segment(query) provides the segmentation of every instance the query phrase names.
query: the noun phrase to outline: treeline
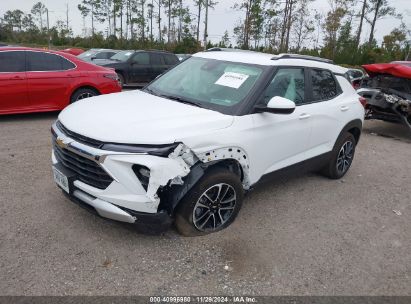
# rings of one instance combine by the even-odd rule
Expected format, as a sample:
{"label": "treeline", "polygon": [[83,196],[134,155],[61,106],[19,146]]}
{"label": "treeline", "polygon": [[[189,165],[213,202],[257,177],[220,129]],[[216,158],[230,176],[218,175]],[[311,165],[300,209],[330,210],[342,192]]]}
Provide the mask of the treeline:
{"label": "treeline", "polygon": [[[410,32],[403,21],[399,27],[393,28],[390,34],[384,36],[381,43],[377,43],[375,36],[376,27],[383,18],[394,18],[402,21],[403,16],[392,7],[393,0],[328,0],[329,5],[327,13],[315,12],[312,7],[316,0],[241,0],[235,2],[232,9],[241,12],[243,17],[239,19],[232,30],[232,37],[227,30],[218,43],[213,44],[207,39],[208,46],[233,47],[273,53],[283,53],[288,52],[308,54],[333,59],[336,63],[354,65],[373,62],[385,62],[393,60],[404,60],[410,52]],[[67,20],[60,20],[51,26],[48,21],[49,15],[47,7],[41,2],[34,4],[30,12],[24,12],[19,9],[8,11],[0,18],[0,41],[20,44],[43,45],[51,44],[56,48],[70,46],[86,48],[97,47],[127,49],[154,48],[165,49],[179,53],[192,53],[203,49],[204,38],[209,37],[203,30],[207,11],[220,4],[212,0],[83,0],[76,8],[90,27],[83,26],[81,35],[73,35],[67,7]]]}

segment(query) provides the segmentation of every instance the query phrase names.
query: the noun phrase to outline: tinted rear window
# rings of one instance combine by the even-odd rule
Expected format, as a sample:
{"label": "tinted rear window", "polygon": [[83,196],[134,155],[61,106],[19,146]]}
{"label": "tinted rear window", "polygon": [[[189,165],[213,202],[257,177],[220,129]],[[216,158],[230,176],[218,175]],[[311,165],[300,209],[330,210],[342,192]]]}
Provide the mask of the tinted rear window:
{"label": "tinted rear window", "polygon": [[322,70],[312,69],[311,72],[312,89],[313,101],[330,100],[338,95],[338,89],[337,84],[331,72],[326,70]]}
{"label": "tinted rear window", "polygon": [[49,53],[35,52],[27,52],[28,66],[28,71],[58,71],[71,69],[75,67],[73,63],[72,63],[60,56],[53,54]]}
{"label": "tinted rear window", "polygon": [[12,51],[8,52],[6,51],[4,52],[0,52],[0,72],[24,72],[25,70],[25,52],[23,51]]}

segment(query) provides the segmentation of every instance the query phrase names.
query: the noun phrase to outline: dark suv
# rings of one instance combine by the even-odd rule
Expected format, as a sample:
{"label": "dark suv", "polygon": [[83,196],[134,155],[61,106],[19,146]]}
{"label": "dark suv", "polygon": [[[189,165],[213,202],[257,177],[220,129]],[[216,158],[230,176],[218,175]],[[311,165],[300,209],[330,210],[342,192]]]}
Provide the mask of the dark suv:
{"label": "dark suv", "polygon": [[159,75],[180,62],[177,56],[168,52],[154,50],[140,51],[129,50],[119,52],[108,60],[101,61],[97,64],[110,68],[114,68],[118,76],[120,82],[122,86],[125,84],[130,84],[139,86],[143,86],[155,79]]}

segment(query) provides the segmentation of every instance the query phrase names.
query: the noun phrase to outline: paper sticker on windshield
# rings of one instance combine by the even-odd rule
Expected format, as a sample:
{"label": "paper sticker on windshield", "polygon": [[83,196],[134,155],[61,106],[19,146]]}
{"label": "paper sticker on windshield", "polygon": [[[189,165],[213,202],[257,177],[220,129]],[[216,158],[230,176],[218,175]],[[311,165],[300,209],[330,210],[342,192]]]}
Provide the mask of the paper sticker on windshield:
{"label": "paper sticker on windshield", "polygon": [[234,88],[237,89],[241,87],[241,86],[249,77],[249,75],[231,72],[226,72],[214,83],[218,85]]}

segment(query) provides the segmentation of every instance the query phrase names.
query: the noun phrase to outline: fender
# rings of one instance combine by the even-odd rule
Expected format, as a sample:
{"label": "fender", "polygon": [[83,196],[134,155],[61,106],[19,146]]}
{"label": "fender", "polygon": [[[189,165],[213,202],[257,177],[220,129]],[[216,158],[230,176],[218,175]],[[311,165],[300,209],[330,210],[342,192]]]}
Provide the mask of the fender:
{"label": "fender", "polygon": [[334,149],[337,142],[341,137],[344,133],[348,132],[353,129],[357,129],[359,130],[358,134],[353,134],[356,140],[356,145],[358,145],[358,141],[359,142],[362,129],[363,122],[359,119],[357,119],[350,122],[342,129],[337,138],[334,144]]}
{"label": "fender", "polygon": [[[160,202],[158,210],[165,210],[171,215],[173,214],[175,209],[179,203],[183,198],[197,183],[204,175],[212,170],[222,166],[229,169],[237,174],[241,175],[243,174],[241,164],[234,159],[227,159],[223,160],[212,161],[207,163],[198,162],[190,168],[190,173],[186,176],[182,178],[183,184],[170,184],[163,188],[159,194]],[[235,169],[231,167],[229,166],[235,166]],[[235,172],[238,168],[239,172]]]}

